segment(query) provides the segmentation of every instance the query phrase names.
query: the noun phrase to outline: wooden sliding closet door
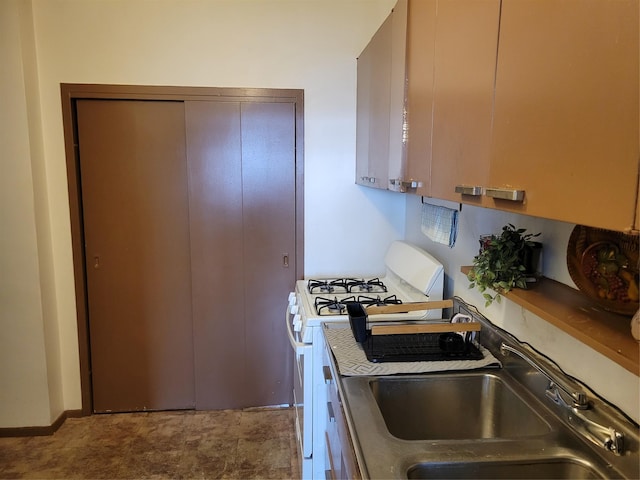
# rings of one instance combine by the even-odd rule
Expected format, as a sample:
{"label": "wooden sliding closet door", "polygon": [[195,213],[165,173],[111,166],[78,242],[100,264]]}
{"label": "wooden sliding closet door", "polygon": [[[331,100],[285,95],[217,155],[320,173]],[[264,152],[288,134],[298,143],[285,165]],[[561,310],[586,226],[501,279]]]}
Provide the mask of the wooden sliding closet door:
{"label": "wooden sliding closet door", "polygon": [[251,389],[247,399],[249,405],[272,405],[290,403],[293,389],[292,352],[285,327],[284,312],[288,295],[295,282],[295,153],[295,105],[291,103],[246,103],[242,104],[243,197],[245,304],[245,334],[247,363],[244,380]]}
{"label": "wooden sliding closet door", "polygon": [[191,236],[196,383],[196,403],[198,410],[282,404],[291,402],[291,349],[288,345],[283,317],[288,293],[295,279],[295,104],[286,102],[236,101],[187,101],[186,114],[190,196]]}
{"label": "wooden sliding closet door", "polygon": [[186,123],[190,193],[193,311],[195,355],[196,403],[199,409],[235,408],[239,398],[244,398],[245,385],[242,373],[244,368],[244,291],[240,286],[243,278],[242,236],[242,208],[240,110],[238,102],[186,102]]}
{"label": "wooden sliding closet door", "polygon": [[189,220],[184,124],[184,104],[180,102],[154,101],[77,100],[77,115],[83,216],[86,251],[86,271],[94,412],[181,409],[194,408],[194,391]]}

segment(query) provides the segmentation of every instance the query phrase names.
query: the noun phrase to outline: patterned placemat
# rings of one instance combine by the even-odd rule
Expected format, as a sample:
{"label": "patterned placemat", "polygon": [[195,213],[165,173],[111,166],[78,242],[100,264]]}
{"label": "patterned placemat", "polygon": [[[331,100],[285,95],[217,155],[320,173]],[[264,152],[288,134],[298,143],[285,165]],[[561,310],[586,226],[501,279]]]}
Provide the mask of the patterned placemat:
{"label": "patterned placemat", "polygon": [[427,373],[456,370],[469,370],[490,367],[500,368],[501,364],[486,348],[478,346],[485,358],[478,360],[463,360],[408,362],[393,362],[375,363],[368,360],[363,349],[355,340],[350,328],[324,328],[324,335],[335,357],[340,374],[347,376],[363,376],[420,373]]}

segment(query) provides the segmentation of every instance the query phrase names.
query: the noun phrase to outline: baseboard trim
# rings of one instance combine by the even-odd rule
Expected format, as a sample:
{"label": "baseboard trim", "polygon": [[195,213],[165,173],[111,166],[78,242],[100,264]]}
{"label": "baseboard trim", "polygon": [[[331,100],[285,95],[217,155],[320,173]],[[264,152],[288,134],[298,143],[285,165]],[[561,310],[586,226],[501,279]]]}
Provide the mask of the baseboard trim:
{"label": "baseboard trim", "polygon": [[7,437],[45,436],[51,435],[57,431],[67,418],[75,418],[85,416],[81,410],[66,410],[49,426],[17,427],[0,428],[0,438]]}

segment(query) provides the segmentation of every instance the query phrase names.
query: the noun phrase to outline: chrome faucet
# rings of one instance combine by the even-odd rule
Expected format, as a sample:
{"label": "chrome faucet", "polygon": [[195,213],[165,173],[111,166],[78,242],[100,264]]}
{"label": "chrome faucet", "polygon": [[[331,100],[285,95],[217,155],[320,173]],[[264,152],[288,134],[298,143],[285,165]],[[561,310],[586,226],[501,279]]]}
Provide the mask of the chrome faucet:
{"label": "chrome faucet", "polygon": [[[568,421],[584,436],[591,442],[612,452],[617,455],[621,455],[624,451],[624,434],[611,427],[606,427],[588,418],[585,411],[591,408],[587,394],[580,390],[572,390],[560,376],[544,368],[531,359],[527,354],[503,342],[500,347],[500,351],[503,356],[507,356],[510,352],[515,354],[548,379],[549,384],[545,391],[545,395],[555,403],[570,411]],[[565,396],[569,398],[569,401],[565,400]]]}
{"label": "chrome faucet", "polygon": [[[589,404],[587,394],[579,390],[572,391],[558,376],[546,370],[529,358],[526,354],[515,348],[510,346],[503,342],[500,347],[500,351],[503,356],[507,356],[510,352],[514,353],[527,362],[531,366],[544,375],[550,383],[545,394],[556,403],[575,408],[581,410],[585,410],[589,408]],[[571,398],[571,405],[568,404],[562,397],[560,391]]]}

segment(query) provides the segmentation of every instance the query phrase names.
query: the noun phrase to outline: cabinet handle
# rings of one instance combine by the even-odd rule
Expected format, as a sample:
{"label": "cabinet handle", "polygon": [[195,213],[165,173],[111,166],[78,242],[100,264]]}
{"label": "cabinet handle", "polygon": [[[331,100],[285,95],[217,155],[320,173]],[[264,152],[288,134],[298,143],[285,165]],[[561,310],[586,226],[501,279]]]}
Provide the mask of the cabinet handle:
{"label": "cabinet handle", "polygon": [[463,195],[476,196],[481,196],[483,191],[482,186],[455,185],[455,192]]}
{"label": "cabinet handle", "polygon": [[331,370],[330,372],[330,367],[325,365],[324,367],[323,365],[323,374],[325,383],[327,384],[331,383],[332,379]]}
{"label": "cabinet handle", "polygon": [[402,186],[406,188],[411,188],[413,189],[423,187],[423,183],[422,181],[418,181],[412,180],[413,181],[406,182],[402,182]]}
{"label": "cabinet handle", "polygon": [[487,187],[484,190],[485,195],[489,197],[506,200],[520,202],[524,200],[525,191],[523,190],[512,189],[496,188]]}
{"label": "cabinet handle", "polygon": [[327,402],[327,406],[329,419],[330,422],[335,422],[335,417],[332,404],[331,402]]}
{"label": "cabinet handle", "polygon": [[422,181],[416,180],[405,181],[402,179],[390,179],[389,182],[391,190],[399,192],[406,192],[409,190],[414,190],[420,188],[424,185]]}
{"label": "cabinet handle", "polygon": [[364,176],[360,178],[363,182],[370,183],[376,183],[376,178],[374,177],[370,177]]}

